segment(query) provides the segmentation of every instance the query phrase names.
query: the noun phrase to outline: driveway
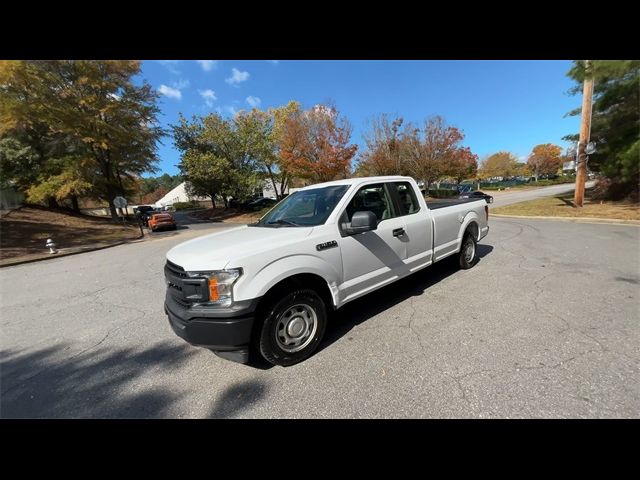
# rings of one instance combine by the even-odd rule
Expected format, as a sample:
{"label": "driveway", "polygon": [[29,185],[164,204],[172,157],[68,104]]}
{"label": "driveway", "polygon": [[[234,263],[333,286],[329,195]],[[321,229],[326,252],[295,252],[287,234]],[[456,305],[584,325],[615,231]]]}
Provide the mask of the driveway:
{"label": "driveway", "polygon": [[150,241],[0,270],[1,291],[0,416],[30,418],[196,418],[261,417],[275,418],[582,417],[640,417],[640,341],[639,314],[640,228],[633,226],[580,224],[534,220],[494,219],[489,234],[478,248],[481,259],[473,269],[462,272],[446,261],[352,303],[333,316],[322,350],[303,363],[288,368],[272,367],[262,362],[242,366],[219,358],[209,351],[190,346],[174,335],[163,312],[164,283],[162,274],[165,251],[183,240],[231,226],[222,223],[186,229]]}
{"label": "driveway", "polygon": [[[570,183],[526,190],[513,189],[512,191],[498,191],[500,192],[489,191],[485,192],[494,196],[494,202],[490,207],[495,208],[521,202],[549,196],[557,195],[573,191],[575,188],[575,183]],[[595,181],[589,181],[585,183],[585,188],[590,188],[595,185]]]}

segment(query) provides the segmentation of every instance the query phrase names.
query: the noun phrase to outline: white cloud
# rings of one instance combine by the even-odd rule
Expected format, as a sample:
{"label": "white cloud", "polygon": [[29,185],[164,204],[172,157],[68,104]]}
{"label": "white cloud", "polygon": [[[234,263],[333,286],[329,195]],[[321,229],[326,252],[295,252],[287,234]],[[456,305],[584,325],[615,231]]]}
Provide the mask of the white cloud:
{"label": "white cloud", "polygon": [[277,65],[279,62],[279,60],[267,60],[267,62],[274,64],[272,65]]}
{"label": "white cloud", "polygon": [[235,116],[238,112],[238,111],[234,106],[228,105],[226,105],[222,107],[216,107],[216,112],[221,115],[224,113],[230,114],[231,116]]}
{"label": "white cloud", "polygon": [[259,97],[249,96],[246,98],[246,102],[252,107],[257,107],[261,104],[261,100]]}
{"label": "white cloud", "polygon": [[241,71],[235,68],[232,68],[232,76],[226,79],[225,81],[230,84],[235,86],[239,83],[246,81],[249,77],[250,76],[248,72],[246,71]]}
{"label": "white cloud", "polygon": [[177,82],[173,82],[173,84],[172,84],[175,89],[182,90],[188,87],[189,87],[190,83],[189,80],[181,79]]}
{"label": "white cloud", "polygon": [[159,60],[158,62],[166,68],[170,73],[175,74],[180,74],[180,72],[177,68],[177,66],[180,61],[178,60]]}
{"label": "white cloud", "polygon": [[205,89],[207,90],[199,90],[199,93],[205,101],[205,104],[210,107],[212,106],[214,101],[218,99],[217,98],[214,91],[210,89]]}
{"label": "white cloud", "polygon": [[180,90],[175,88],[170,87],[163,84],[158,88],[158,92],[162,95],[179,100],[182,98],[182,94]]}
{"label": "white cloud", "polygon": [[210,71],[216,67],[217,63],[217,61],[213,60],[197,60],[197,61],[201,66],[204,71]]}

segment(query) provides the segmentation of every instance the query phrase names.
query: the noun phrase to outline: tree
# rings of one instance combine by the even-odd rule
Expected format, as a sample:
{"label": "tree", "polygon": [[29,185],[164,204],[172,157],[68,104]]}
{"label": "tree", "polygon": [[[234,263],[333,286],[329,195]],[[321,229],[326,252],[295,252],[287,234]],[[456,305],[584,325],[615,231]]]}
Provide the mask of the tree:
{"label": "tree", "polygon": [[227,207],[229,196],[241,200],[249,196],[258,184],[257,164],[254,157],[256,149],[256,130],[247,126],[249,120],[245,118],[228,120],[215,113],[204,117],[193,117],[191,123],[180,115],[178,124],[172,126],[175,146],[182,152],[180,169],[190,195],[209,196],[215,209],[215,197],[220,195]]}
{"label": "tree", "polygon": [[472,153],[468,147],[460,148],[455,151],[445,168],[447,174],[455,179],[457,184],[459,184],[464,180],[470,178],[475,177],[478,169],[478,164],[477,162],[478,156]]}
{"label": "tree", "polygon": [[530,170],[532,171],[536,181],[540,175],[546,175],[555,173],[562,165],[561,147],[549,143],[547,144],[541,144],[534,147],[528,159],[527,164]]}
{"label": "tree", "polygon": [[91,163],[73,171],[89,174],[84,180],[92,184],[92,194],[107,201],[113,218],[118,216],[112,201],[117,194],[126,195],[139,174],[154,171],[157,143],[163,132],[157,125],[156,117],[159,110],[156,104],[158,96],[149,84],[134,85],[132,78],[140,73],[140,61],[48,61],[1,61],[0,67],[0,135],[10,134],[18,130],[31,130],[43,125],[47,135],[61,136],[77,149],[77,158],[87,160]]}
{"label": "tree", "polygon": [[426,119],[423,131],[409,127],[405,134],[405,143],[408,170],[413,177],[424,182],[425,189],[428,193],[430,184],[444,176],[451,176],[455,178],[465,178],[469,175],[473,175],[477,167],[476,156],[466,147],[462,147],[461,143],[464,138],[463,133],[457,128],[446,124],[444,118],[439,115]]}
{"label": "tree", "polygon": [[481,178],[508,177],[516,175],[519,173],[519,165],[516,158],[511,152],[501,151],[491,155],[484,160],[480,169]]}
{"label": "tree", "polygon": [[191,196],[206,196],[210,198],[212,203],[213,208],[215,208],[215,198],[224,190],[227,177],[227,173],[230,169],[230,163],[226,159],[215,156],[213,153],[200,153],[189,151],[183,155],[180,166],[181,170],[187,179],[185,185],[187,193]]}
{"label": "tree", "polygon": [[[594,87],[591,132],[591,141],[596,143],[596,152],[589,156],[589,169],[599,172],[610,179],[609,194],[623,196],[633,194],[636,198],[639,194],[640,160],[640,60],[596,60],[591,62]],[[578,83],[570,92],[574,94],[581,92],[585,73],[585,61],[576,61],[567,75]],[[568,135],[563,139],[578,142],[578,135]],[[580,115],[581,107],[569,112],[569,115]]]}
{"label": "tree", "polygon": [[345,178],[350,172],[350,163],[357,150],[357,145],[349,144],[351,133],[351,127],[346,118],[340,116],[338,111],[333,107],[322,105],[317,105],[309,110],[293,112],[284,122],[280,139],[280,154],[282,164],[289,174],[308,180],[319,182],[329,181],[338,178]]}
{"label": "tree", "polygon": [[356,167],[356,174],[363,176],[388,175],[397,175],[407,173],[406,155],[407,150],[404,144],[406,140],[406,132],[400,130],[403,123],[403,117],[398,117],[391,121],[385,113],[371,121],[371,131],[365,134],[366,149],[362,154]]}

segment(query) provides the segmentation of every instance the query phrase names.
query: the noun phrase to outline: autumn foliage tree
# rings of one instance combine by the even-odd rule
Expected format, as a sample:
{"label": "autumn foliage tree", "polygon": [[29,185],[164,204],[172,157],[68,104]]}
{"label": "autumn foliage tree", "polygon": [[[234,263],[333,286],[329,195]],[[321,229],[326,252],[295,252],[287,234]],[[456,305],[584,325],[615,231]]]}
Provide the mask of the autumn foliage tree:
{"label": "autumn foliage tree", "polygon": [[415,179],[423,181],[427,192],[430,184],[444,176],[451,176],[459,181],[463,179],[474,175],[477,168],[477,156],[471,152],[469,148],[461,145],[464,135],[460,129],[446,124],[444,118],[440,116],[435,116],[426,120],[422,131],[415,129],[410,129],[406,141],[408,170]]}
{"label": "autumn foliage tree", "polygon": [[540,175],[546,175],[555,173],[562,165],[561,147],[550,143],[546,144],[541,144],[534,147],[528,159],[527,163],[537,182]]}
{"label": "autumn foliage tree", "polygon": [[280,139],[283,134],[284,125],[288,118],[300,110],[300,103],[291,100],[286,106],[271,108],[265,111],[255,108],[249,111],[241,111],[233,118],[239,137],[244,139],[246,151],[250,152],[257,168],[265,179],[270,182],[276,195],[280,198],[287,188],[290,180],[290,175],[280,153]]}
{"label": "autumn foliage tree", "polygon": [[478,169],[478,156],[472,153],[468,147],[464,147],[456,150],[452,155],[447,165],[446,169],[448,176],[452,177],[458,185],[465,179],[472,178],[476,176]]}
{"label": "autumn foliage tree", "polygon": [[[108,202],[112,218],[118,217],[113,201],[115,196],[126,194],[139,175],[155,170],[157,142],[164,132],[157,124],[157,94],[147,82],[134,83],[132,78],[140,73],[140,61],[41,60],[37,61],[0,61],[0,135],[4,138],[25,139],[37,132],[39,139],[28,142],[32,146],[44,146],[37,156],[38,173],[31,193],[49,195],[55,191],[59,195],[73,195],[84,191],[87,183],[91,183],[91,194]],[[53,154],[51,139],[60,139],[67,148],[60,154]],[[59,168],[50,168],[55,163]]]}
{"label": "autumn foliage tree", "polygon": [[371,120],[371,131],[364,135],[366,147],[360,158],[356,167],[356,174],[362,176],[395,175],[407,173],[407,134],[401,129],[404,119],[400,117],[390,120],[388,115],[383,114]]}
{"label": "autumn foliage tree", "polygon": [[314,182],[321,182],[328,181],[338,178],[344,178],[350,174],[351,161],[357,150],[357,145],[350,144],[351,127],[346,118],[340,117],[339,113],[335,108],[324,105],[317,105],[309,110],[293,112],[284,123],[279,141],[279,146],[282,165],[292,175]]}
{"label": "autumn foliage tree", "polygon": [[480,169],[480,176],[483,178],[504,177],[508,177],[516,175],[520,172],[521,168],[516,158],[512,153],[505,151],[500,151],[485,158]]}

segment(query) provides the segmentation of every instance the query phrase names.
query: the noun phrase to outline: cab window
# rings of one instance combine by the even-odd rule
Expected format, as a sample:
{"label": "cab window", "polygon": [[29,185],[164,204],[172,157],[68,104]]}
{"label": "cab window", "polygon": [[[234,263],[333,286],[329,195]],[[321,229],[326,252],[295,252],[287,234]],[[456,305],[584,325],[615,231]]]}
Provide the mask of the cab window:
{"label": "cab window", "polygon": [[345,212],[347,217],[346,221],[351,222],[354,213],[358,211],[371,211],[376,215],[378,223],[386,219],[395,217],[390,196],[384,184],[373,184],[361,187],[356,193],[347,206]]}
{"label": "cab window", "polygon": [[399,204],[401,211],[400,215],[409,215],[418,212],[420,208],[415,192],[409,182],[396,182],[392,184],[395,188],[398,196]]}

